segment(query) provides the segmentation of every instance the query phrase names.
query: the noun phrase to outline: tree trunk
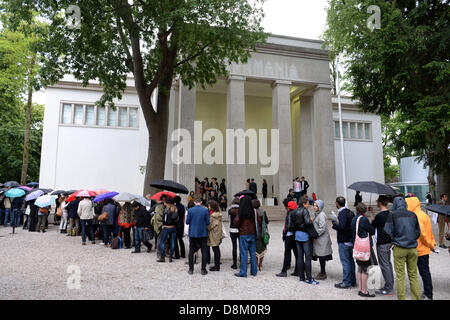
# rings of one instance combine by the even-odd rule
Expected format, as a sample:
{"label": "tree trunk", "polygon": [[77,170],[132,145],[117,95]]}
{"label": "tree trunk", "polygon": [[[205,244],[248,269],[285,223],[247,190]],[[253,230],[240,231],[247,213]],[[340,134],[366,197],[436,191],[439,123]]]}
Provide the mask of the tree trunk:
{"label": "tree trunk", "polygon": [[33,89],[31,81],[33,77],[33,71],[35,63],[36,56],[33,56],[31,60],[29,75],[28,98],[26,108],[26,118],[24,138],[23,161],[22,169],[21,174],[21,184],[25,186],[27,179],[27,174],[29,162],[30,137],[31,115],[32,103],[32,99]]}
{"label": "tree trunk", "polygon": [[170,97],[170,91],[172,84],[173,74],[172,70],[167,70],[159,83],[157,110],[156,114],[150,110],[144,111],[149,135],[148,156],[146,167],[143,191],[144,195],[151,194],[161,191],[161,190],[151,187],[150,186],[151,181],[158,179],[164,179],[167,141],[168,137],[169,107]]}
{"label": "tree trunk", "polygon": [[436,185],[434,169],[433,171],[431,167],[430,166],[428,175],[427,177],[429,185],[429,191],[431,194],[434,203],[435,201],[436,203]]}
{"label": "tree trunk", "polygon": [[450,175],[441,173],[437,175],[437,186],[438,192],[437,199],[439,200],[440,195],[444,193],[449,194],[450,196]]}

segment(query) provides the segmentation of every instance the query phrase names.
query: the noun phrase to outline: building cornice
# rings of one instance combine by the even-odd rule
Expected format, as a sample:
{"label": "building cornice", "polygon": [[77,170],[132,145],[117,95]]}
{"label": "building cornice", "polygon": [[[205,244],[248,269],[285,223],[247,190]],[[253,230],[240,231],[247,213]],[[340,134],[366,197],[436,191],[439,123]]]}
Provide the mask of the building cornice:
{"label": "building cornice", "polygon": [[256,52],[268,54],[280,55],[285,56],[301,58],[313,59],[326,61],[330,61],[328,51],[320,49],[290,46],[288,45],[268,43],[261,43],[256,45]]}

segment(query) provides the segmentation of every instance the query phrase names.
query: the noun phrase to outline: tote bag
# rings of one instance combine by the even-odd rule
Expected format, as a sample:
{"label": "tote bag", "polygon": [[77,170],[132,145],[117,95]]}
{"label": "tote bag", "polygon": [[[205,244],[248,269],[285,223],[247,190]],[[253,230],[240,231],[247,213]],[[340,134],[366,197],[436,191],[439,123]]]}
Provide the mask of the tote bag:
{"label": "tote bag", "polygon": [[356,226],[356,230],[355,241],[353,249],[353,258],[358,261],[369,261],[371,255],[370,252],[370,238],[369,236],[365,238],[360,238],[358,235],[359,221],[360,223],[361,216],[360,216],[357,221]]}

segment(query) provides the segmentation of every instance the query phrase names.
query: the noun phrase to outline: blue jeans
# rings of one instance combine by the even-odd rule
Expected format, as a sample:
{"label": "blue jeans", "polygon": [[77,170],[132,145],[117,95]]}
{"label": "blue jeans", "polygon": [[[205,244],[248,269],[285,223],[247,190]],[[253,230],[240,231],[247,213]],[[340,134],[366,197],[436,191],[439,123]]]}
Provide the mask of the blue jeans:
{"label": "blue jeans", "polygon": [[111,243],[111,238],[112,240],[111,234],[113,229],[113,225],[110,225],[102,224],[103,234],[103,241],[105,245]]}
{"label": "blue jeans", "polygon": [[175,247],[176,235],[176,228],[164,228],[162,232],[160,243],[160,251],[162,256],[166,255],[165,254],[165,250],[164,243],[167,237],[169,237],[170,241],[170,256],[173,256],[174,251]]}
{"label": "blue jeans", "polygon": [[240,235],[239,239],[240,263],[240,270],[239,274],[245,277],[247,276],[248,258],[248,253],[250,253],[251,265],[251,274],[256,277],[257,273],[256,249],[256,235]]}
{"label": "blue jeans", "polygon": [[355,263],[353,257],[353,247],[345,245],[344,243],[338,243],[339,253],[340,260],[343,268],[343,280],[342,282],[344,286],[351,286],[356,285],[355,267]]}
{"label": "blue jeans", "polygon": [[12,211],[12,215],[11,219],[13,220],[15,217],[15,227],[16,227],[20,224],[20,220],[21,210],[19,209],[13,209]]}
{"label": "blue jeans", "polygon": [[84,219],[80,219],[81,226],[82,232],[82,242],[85,243],[86,241],[86,226],[88,229],[89,233],[89,237],[91,241],[95,241],[94,236],[92,225],[93,219],[89,219],[85,220]]}
{"label": "blue jeans", "polygon": [[144,227],[135,227],[134,232],[135,247],[135,251],[136,251],[140,252],[140,248],[141,242],[143,239],[143,235]]}
{"label": "blue jeans", "polygon": [[7,227],[9,222],[11,222],[11,227],[13,223],[13,219],[12,210],[10,208],[6,208],[5,211],[4,226]]}

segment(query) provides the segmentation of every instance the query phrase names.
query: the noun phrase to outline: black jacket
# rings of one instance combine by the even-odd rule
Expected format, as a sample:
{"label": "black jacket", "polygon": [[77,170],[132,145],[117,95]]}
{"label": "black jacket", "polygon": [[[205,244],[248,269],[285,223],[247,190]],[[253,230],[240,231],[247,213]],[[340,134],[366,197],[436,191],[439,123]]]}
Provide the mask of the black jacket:
{"label": "black jacket", "polygon": [[134,211],[135,219],[135,226],[138,227],[145,227],[149,228],[150,226],[150,214],[143,205],[138,210]]}
{"label": "black jacket", "polygon": [[307,209],[302,206],[301,206],[291,213],[292,215],[290,219],[290,225],[288,226],[288,230],[295,233],[295,231],[299,231],[308,232],[307,227],[308,226],[313,224],[312,219],[311,221],[310,215]]}
{"label": "black jacket", "polygon": [[344,208],[338,215],[339,224],[337,224],[333,222],[333,224],[332,228],[336,230],[337,232],[337,242],[339,243],[352,242],[352,235],[351,224],[352,220],[355,215],[352,211],[347,208]]}
{"label": "black jacket", "polygon": [[250,190],[253,191],[256,195],[257,193],[257,184],[254,182],[250,182],[249,187]]}
{"label": "black jacket", "polygon": [[13,199],[11,203],[11,208],[14,209],[21,209],[22,206],[24,201],[24,197],[17,197]]}
{"label": "black jacket", "polygon": [[392,213],[388,215],[384,229],[386,233],[392,240],[392,244],[404,248],[416,248],[418,244],[417,241],[421,232],[419,223],[415,213],[406,209],[407,207],[406,201],[401,197],[396,197],[394,200],[393,209]]}
{"label": "black jacket", "polygon": [[379,245],[391,243],[391,239],[390,238],[384,231],[385,224],[388,216],[391,213],[387,210],[385,211],[380,212],[374,217],[376,218],[372,221],[372,225],[377,231],[377,245]]}
{"label": "black jacket", "polygon": [[185,215],[186,209],[185,211],[185,207],[180,203],[177,203],[176,206],[178,211],[179,219],[177,227],[178,232],[184,231],[182,232],[184,233]]}
{"label": "black jacket", "polygon": [[68,218],[78,218],[78,213],[77,213],[80,200],[76,199],[69,203],[67,207],[68,213]]}

